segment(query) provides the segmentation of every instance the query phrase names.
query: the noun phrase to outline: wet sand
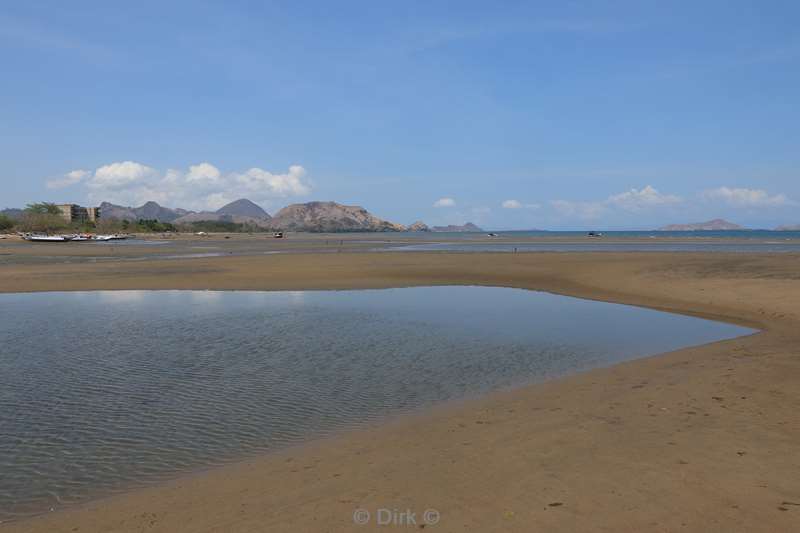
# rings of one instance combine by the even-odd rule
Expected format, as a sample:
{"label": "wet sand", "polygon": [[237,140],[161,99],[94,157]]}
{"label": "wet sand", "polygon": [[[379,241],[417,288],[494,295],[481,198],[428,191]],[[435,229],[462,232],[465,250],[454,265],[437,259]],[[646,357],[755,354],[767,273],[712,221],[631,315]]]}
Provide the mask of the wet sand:
{"label": "wet sand", "polygon": [[[800,529],[800,264],[796,254],[593,253],[469,254],[429,253],[374,254],[345,252],[239,256],[127,262],[0,264],[0,291],[123,289],[332,289],[449,284],[493,285],[535,289],[719,319],[763,330],[755,335],[647,358],[399,418],[375,428],[356,431],[63,511],[0,527],[4,531],[58,532],[145,531],[181,532],[326,531],[374,531],[377,508],[414,511],[418,529],[427,508],[441,514],[432,531],[792,531]],[[359,508],[372,512],[368,526],[354,525],[353,514]]]}

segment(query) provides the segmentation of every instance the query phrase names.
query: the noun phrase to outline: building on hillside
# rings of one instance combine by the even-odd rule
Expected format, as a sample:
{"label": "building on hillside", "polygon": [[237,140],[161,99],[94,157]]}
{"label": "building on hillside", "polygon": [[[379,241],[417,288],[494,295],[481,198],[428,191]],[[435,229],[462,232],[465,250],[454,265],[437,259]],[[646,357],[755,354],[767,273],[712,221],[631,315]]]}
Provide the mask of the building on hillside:
{"label": "building on hillside", "polygon": [[60,216],[68,223],[79,222],[90,222],[94,223],[98,221],[100,217],[100,207],[83,207],[76,204],[56,204],[60,212]]}

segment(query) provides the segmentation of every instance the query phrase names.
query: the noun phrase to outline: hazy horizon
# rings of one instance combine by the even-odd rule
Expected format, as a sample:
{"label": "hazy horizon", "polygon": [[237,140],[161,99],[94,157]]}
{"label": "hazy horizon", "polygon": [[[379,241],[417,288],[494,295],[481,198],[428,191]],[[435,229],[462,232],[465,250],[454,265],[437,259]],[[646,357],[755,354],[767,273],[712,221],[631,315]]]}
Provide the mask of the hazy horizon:
{"label": "hazy horizon", "polygon": [[766,5],[749,2],[620,2],[557,4],[510,3],[501,7],[478,3],[411,2],[395,5],[366,2],[288,4],[144,2],[122,7],[98,1],[7,3],[0,17],[0,57],[8,82],[0,86],[5,118],[0,126],[0,209],[40,201],[140,205],[151,199],[164,206],[210,211],[238,198],[248,198],[271,213],[288,204],[317,200],[362,206],[381,218],[407,224],[419,219],[432,226],[470,222],[489,229],[642,229],[721,218],[755,229],[800,223],[800,110],[796,104],[800,80],[799,4],[786,1]]}

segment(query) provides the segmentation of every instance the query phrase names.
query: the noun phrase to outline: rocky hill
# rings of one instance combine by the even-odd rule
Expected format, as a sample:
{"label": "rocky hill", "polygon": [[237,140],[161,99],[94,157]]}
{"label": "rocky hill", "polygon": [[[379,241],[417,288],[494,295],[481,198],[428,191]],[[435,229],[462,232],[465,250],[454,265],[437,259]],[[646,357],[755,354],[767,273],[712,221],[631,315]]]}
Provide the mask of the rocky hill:
{"label": "rocky hill", "polygon": [[483,232],[483,229],[470,222],[465,223],[467,224],[461,225],[433,226],[430,231],[437,232]]}
{"label": "rocky hill", "polygon": [[422,221],[416,221],[407,227],[407,231],[414,232],[429,232],[430,228]]}
{"label": "rocky hill", "polygon": [[713,231],[736,230],[741,230],[746,228],[722,219],[715,219],[706,222],[702,222],[685,224],[674,224],[665,226],[658,229],[658,231]]}
{"label": "rocky hill", "polygon": [[246,199],[241,199],[230,203],[213,212],[206,211],[196,212],[191,212],[174,220],[173,223],[178,224],[190,224],[194,222],[209,221],[230,222],[242,224],[249,224],[264,228],[271,228],[270,224],[271,216],[258,205]]}
{"label": "rocky hill", "polygon": [[294,204],[281,209],[271,220],[271,228],[290,231],[331,232],[365,231],[372,232],[395,231],[404,231],[406,227],[377,218],[361,206],[347,206],[332,202],[311,202],[300,204]]}
{"label": "rocky hill", "polygon": [[800,224],[795,224],[797,225],[785,225],[779,226],[774,230],[779,231],[800,231]]}
{"label": "rocky hill", "polygon": [[271,219],[270,215],[263,209],[253,202],[247,199],[239,199],[224,206],[217,210],[216,213],[221,215],[240,216],[262,219]]}

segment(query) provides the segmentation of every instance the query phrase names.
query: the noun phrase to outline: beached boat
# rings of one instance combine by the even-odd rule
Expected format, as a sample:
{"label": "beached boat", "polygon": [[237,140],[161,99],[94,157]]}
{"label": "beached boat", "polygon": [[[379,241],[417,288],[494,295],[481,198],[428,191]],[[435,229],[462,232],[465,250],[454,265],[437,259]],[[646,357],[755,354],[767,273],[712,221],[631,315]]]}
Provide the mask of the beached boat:
{"label": "beached boat", "polygon": [[71,240],[70,236],[58,235],[28,235],[24,237],[24,239],[31,242],[67,242]]}
{"label": "beached boat", "polygon": [[91,240],[100,241],[109,241],[113,239],[113,235],[94,235]]}

